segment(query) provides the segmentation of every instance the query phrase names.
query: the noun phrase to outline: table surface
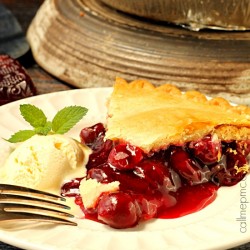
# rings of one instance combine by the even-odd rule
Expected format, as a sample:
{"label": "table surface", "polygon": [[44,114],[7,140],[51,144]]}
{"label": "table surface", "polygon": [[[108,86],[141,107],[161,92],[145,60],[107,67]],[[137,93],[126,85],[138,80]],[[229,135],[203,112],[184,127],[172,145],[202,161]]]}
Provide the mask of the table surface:
{"label": "table surface", "polygon": [[[35,85],[37,89],[38,94],[43,94],[47,93],[67,90],[74,89],[74,87],[68,84],[57,79],[46,72],[40,67],[36,63],[33,58],[31,52],[29,52],[23,57],[22,62],[24,66],[25,66]],[[4,4],[15,16],[21,25],[25,33],[27,30],[28,26],[40,5],[42,4],[43,0],[23,0],[21,1],[17,0],[0,0],[0,3]],[[17,250],[18,248],[8,245],[0,241],[0,250],[4,249],[11,250]],[[245,250],[250,249],[250,243],[234,248],[234,250]]]}

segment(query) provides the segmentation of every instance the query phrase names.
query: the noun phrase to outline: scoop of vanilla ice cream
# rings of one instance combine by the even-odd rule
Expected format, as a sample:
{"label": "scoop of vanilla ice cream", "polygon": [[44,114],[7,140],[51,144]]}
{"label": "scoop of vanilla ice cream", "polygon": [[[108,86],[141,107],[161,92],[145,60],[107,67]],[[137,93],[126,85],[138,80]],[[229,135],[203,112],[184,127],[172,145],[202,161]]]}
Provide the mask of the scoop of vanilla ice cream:
{"label": "scoop of vanilla ice cream", "polygon": [[60,193],[61,186],[65,180],[84,176],[86,173],[85,165],[88,159],[88,149],[81,145],[80,143],[73,139],[62,135],[55,134],[46,136],[36,135],[21,144],[10,154],[5,163],[1,177],[3,183],[14,184],[56,193]]}

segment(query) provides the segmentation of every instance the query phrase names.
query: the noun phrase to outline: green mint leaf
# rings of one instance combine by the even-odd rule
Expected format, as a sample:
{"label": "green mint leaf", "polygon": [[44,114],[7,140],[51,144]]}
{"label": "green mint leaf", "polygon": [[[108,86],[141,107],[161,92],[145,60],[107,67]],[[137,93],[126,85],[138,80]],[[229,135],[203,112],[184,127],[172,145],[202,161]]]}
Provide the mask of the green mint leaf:
{"label": "green mint leaf", "polygon": [[22,142],[30,138],[37,133],[34,132],[36,131],[30,130],[22,130],[20,131],[19,131],[12,135],[7,141],[13,143]]}
{"label": "green mint leaf", "polygon": [[83,116],[87,114],[88,109],[84,107],[78,106],[70,106],[64,108],[57,113],[52,121],[52,131],[58,134],[63,134],[69,131],[75,124],[81,120]]}
{"label": "green mint leaf", "polygon": [[35,128],[39,127],[43,127],[46,125],[47,119],[43,111],[35,106],[30,104],[24,104],[20,105],[20,110],[21,114],[25,120],[29,123],[30,123],[31,126]]}
{"label": "green mint leaf", "polygon": [[30,138],[36,134],[43,135],[47,135],[51,133],[63,134],[69,131],[77,122],[81,120],[83,116],[87,113],[88,109],[84,107],[78,106],[72,106],[66,107],[58,112],[55,116],[52,122],[48,121],[43,111],[35,106],[30,104],[21,104],[20,107],[20,111],[24,119],[28,122],[33,126],[34,130],[22,130],[12,135],[7,141],[13,143],[22,142]]}
{"label": "green mint leaf", "polygon": [[51,131],[52,125],[52,123],[51,122],[47,122],[44,127],[38,127],[34,129],[34,130],[36,134],[45,135],[49,135],[47,134]]}

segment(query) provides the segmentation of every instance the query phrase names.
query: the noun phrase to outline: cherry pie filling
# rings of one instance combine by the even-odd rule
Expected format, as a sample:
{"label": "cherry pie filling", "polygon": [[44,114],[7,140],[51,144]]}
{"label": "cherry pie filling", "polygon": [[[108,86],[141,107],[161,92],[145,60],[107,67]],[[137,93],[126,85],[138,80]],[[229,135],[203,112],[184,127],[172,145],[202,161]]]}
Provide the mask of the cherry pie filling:
{"label": "cherry pie filling", "polygon": [[[92,151],[87,164],[87,176],[75,179],[65,184],[62,188],[62,196],[74,196],[76,204],[80,206],[84,213],[86,218],[101,222],[115,228],[126,228],[135,226],[141,221],[153,218],[177,218],[197,211],[205,207],[213,201],[216,197],[217,189],[221,186],[231,186],[236,184],[244,178],[248,171],[247,159],[250,152],[250,140],[244,141],[220,141],[215,134],[206,136],[200,140],[191,142],[178,146],[171,145],[167,149],[147,155],[139,148],[124,142],[115,142],[111,140],[105,140],[105,129],[102,123],[82,129],[80,133],[80,138],[82,143],[90,147]],[[82,179],[94,179],[103,184],[115,181],[119,181],[119,190],[114,192],[105,192],[101,194],[95,207],[91,208],[85,208],[79,193],[79,186]]]}

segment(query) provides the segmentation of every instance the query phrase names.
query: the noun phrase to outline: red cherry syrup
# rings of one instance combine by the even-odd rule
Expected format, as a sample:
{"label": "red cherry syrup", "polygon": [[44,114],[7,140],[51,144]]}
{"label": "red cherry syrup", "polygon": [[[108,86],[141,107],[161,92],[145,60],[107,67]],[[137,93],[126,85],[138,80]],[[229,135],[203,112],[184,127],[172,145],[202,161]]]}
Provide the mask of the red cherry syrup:
{"label": "red cherry syrup", "polygon": [[[62,195],[70,197],[75,197],[76,204],[80,206],[84,213],[86,218],[104,223],[114,228],[126,228],[133,227],[141,221],[153,218],[160,218],[165,219],[182,217],[188,214],[196,212],[204,208],[215,200],[218,188],[221,186],[230,186],[234,185],[244,178],[246,172],[239,170],[244,168],[247,163],[246,158],[249,153],[250,141],[242,142],[222,142],[216,136],[208,135],[199,141],[188,143],[182,146],[171,146],[166,149],[148,156],[139,148],[126,143],[116,143],[110,140],[105,140],[105,129],[103,125],[99,123],[91,127],[85,128],[80,132],[81,141],[89,146],[92,150],[87,166],[87,176],[73,180],[62,187]],[[79,194],[79,186],[82,178],[94,179],[103,184],[115,181],[119,181],[119,191],[111,193],[103,193],[99,198],[96,207],[90,209],[86,209]]]}

